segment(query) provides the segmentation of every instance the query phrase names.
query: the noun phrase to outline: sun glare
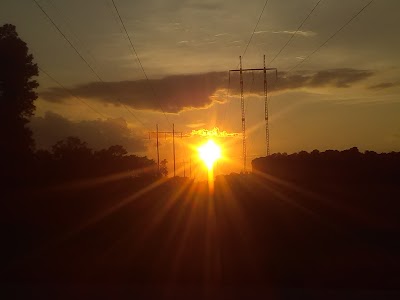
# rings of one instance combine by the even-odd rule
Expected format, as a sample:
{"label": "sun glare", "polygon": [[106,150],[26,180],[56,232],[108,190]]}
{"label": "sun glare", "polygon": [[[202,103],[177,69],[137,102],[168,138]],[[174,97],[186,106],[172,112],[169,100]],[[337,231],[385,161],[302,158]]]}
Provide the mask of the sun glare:
{"label": "sun glare", "polygon": [[220,158],[221,156],[221,150],[219,146],[212,140],[207,140],[209,141],[198,148],[199,156],[204,162],[210,171],[213,167],[214,162]]}

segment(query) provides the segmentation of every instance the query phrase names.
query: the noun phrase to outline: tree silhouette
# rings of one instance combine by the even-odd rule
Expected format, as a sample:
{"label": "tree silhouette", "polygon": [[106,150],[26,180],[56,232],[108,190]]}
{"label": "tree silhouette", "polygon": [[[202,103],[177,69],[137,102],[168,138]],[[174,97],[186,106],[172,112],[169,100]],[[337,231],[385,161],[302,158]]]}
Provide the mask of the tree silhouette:
{"label": "tree silhouette", "polygon": [[93,157],[93,151],[88,147],[86,143],[81,141],[79,138],[70,136],[63,140],[59,141],[54,145],[52,147],[53,158],[55,162],[55,167],[54,169],[57,174],[53,174],[56,176],[63,179],[80,178],[89,176],[91,172]]}
{"label": "tree silhouette", "polygon": [[32,151],[34,147],[34,143],[31,130],[26,126],[35,109],[34,102],[37,98],[35,90],[38,86],[37,81],[31,78],[38,75],[38,67],[33,61],[33,55],[28,53],[28,48],[25,42],[20,39],[16,31],[16,27],[10,24],[6,24],[0,27],[0,131],[1,135],[0,144],[0,155],[4,167],[3,171],[16,174],[21,171],[21,167],[24,167],[31,157]]}
{"label": "tree silhouette", "polygon": [[87,146],[86,142],[82,142],[79,138],[70,136],[63,140],[57,142],[52,148],[53,153],[56,160],[63,160],[67,162],[78,162],[90,159],[92,154],[92,150]]}
{"label": "tree silhouette", "polygon": [[110,146],[108,149],[104,149],[97,152],[100,156],[113,157],[121,157],[127,154],[128,153],[126,149],[123,146],[119,145],[112,145],[114,146]]}
{"label": "tree silhouette", "polygon": [[160,174],[163,176],[168,176],[168,166],[167,168],[168,161],[165,159],[163,159],[160,163]]}

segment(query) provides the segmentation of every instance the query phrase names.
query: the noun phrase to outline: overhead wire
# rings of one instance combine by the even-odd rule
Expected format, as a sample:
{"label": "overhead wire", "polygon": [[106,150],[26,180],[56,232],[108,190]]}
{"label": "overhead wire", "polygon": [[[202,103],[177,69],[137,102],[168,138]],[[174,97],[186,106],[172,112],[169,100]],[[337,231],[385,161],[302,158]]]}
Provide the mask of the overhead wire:
{"label": "overhead wire", "polygon": [[95,70],[92,67],[89,63],[81,54],[68,38],[66,36],[59,27],[47,13],[40,4],[39,4],[37,0],[33,0],[38,7],[52,24],[57,30],[61,35],[68,43],[73,49],[81,59],[90,69],[95,76],[101,81],[103,81],[102,80]]}
{"label": "overhead wire", "polygon": [[302,64],[318,51],[324,46],[338,34],[354,20],[366,9],[372,4],[374,0],[371,0],[365,5],[355,14],[342,26],[336,31],[327,39],[319,46],[307,56],[297,64],[286,72],[286,75],[291,72]]}
{"label": "overhead wire", "polygon": [[[87,44],[79,38],[79,36],[74,33],[70,26],[71,20],[64,14],[58,9],[57,5],[53,4],[54,0],[47,0],[47,3],[49,3],[53,10],[60,16],[61,22],[64,21],[63,27],[72,35],[76,42],[73,44],[77,44],[82,46],[77,48],[84,48],[86,58],[88,55],[92,61],[92,62],[96,62],[96,59],[88,49]],[[60,20],[58,23],[60,24]]]}
{"label": "overhead wire", "polygon": [[306,17],[300,24],[296,30],[290,37],[287,41],[279,51],[274,57],[267,65],[269,66],[270,64],[276,60],[276,59],[289,44],[297,33],[299,32],[302,27],[309,18],[319,5],[322,1],[323,0],[319,0],[314,6],[311,11],[310,11]]}
{"label": "overhead wire", "polygon": [[170,125],[172,125],[165,111],[162,106],[158,100],[156,93],[143,66],[143,65],[134,46],[131,38],[128,32],[124,22],[114,1],[115,0],[112,0],[112,3],[117,13],[126,35],[127,36],[132,49],[135,56],[139,64],[147,82],[148,83],[153,94],[154,99],[156,100],[160,108],[163,113],[165,118],[169,124]]}
{"label": "overhead wire", "polygon": [[[37,0],[33,0],[37,6],[43,13],[51,23],[68,43],[85,64],[88,66],[91,71],[95,76],[101,83],[105,83],[105,82],[94,69],[90,64],[82,55],[78,50],[68,38],[62,31],[59,27],[53,20],[40,4],[39,4]],[[130,110],[122,103],[117,99],[117,101],[129,112],[132,117],[144,127],[147,128],[147,126]]]}
{"label": "overhead wire", "polygon": [[46,71],[42,68],[38,66],[38,69],[44,74],[48,77],[58,85],[67,93],[85,105],[93,111],[102,117],[102,118],[106,119],[109,117],[107,117],[103,114],[94,108],[85,101],[79,97],[75,95],[67,88],[63,85]]}
{"label": "overhead wire", "polygon": [[242,57],[243,59],[251,42],[258,26],[263,14],[266,7],[269,1],[270,0],[266,0],[263,7],[256,24],[251,35],[247,44],[242,55]]}

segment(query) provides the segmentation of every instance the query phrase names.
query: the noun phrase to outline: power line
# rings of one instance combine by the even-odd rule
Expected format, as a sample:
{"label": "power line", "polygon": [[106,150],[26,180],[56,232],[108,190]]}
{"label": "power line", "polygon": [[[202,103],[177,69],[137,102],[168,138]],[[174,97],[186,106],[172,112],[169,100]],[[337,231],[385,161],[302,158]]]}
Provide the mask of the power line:
{"label": "power line", "polygon": [[270,0],[266,0],[259,17],[257,22],[252,33],[248,42],[242,55],[242,57],[243,59],[245,55],[254,35],[256,30],[258,26],[265,9],[269,1]]}
{"label": "power line", "polygon": [[149,84],[152,91],[154,97],[157,101],[168,123],[171,125],[171,124],[163,108],[159,102],[156,96],[155,90],[154,90],[153,86],[152,86],[139,57],[135,48],[128,32],[125,25],[123,20],[115,3],[114,0],[112,0],[113,5],[118,15],[120,21],[127,36],[133,51],[134,55],[135,55],[137,60],[148,83]]}
{"label": "power line", "polygon": [[[77,49],[61,30],[53,20],[46,12],[43,8],[37,1],[38,0],[33,0],[38,7],[48,19],[61,35],[68,43],[74,50],[77,54],[88,67],[101,83],[105,84],[105,82],[98,74],[89,63],[81,54]],[[131,111],[122,103],[117,99],[118,102],[123,105],[123,106],[134,118],[137,121],[144,127],[147,128],[143,122]]]}
{"label": "power line", "polygon": [[286,74],[287,74],[294,70],[295,69],[307,60],[314,54],[318,51],[324,46],[332,39],[338,34],[355,19],[369,6],[371,5],[374,0],[372,0],[369,2],[364,6],[355,14],[341,27],[326,40],[318,47],[312,52],[304,59],[302,60],[296,65],[290,69],[289,70]]}
{"label": "power line", "polygon": [[81,60],[85,62],[85,63],[90,69],[97,78],[101,81],[103,81],[102,80],[98,74],[96,72],[91,66],[88,62],[80,53],[77,49],[72,43],[66,36],[52,19],[46,12],[43,8],[37,1],[38,0],[33,0],[38,7],[48,19],[61,35],[69,44],[74,50],[81,59]]}
{"label": "power line", "polygon": [[[57,5],[53,4],[54,0],[47,0],[47,1],[50,5],[58,14],[61,18],[61,21],[57,22],[60,24],[60,22],[64,21],[64,23],[62,27],[65,27],[69,33],[73,36],[76,41],[75,45],[77,44],[83,46],[84,50],[85,50],[85,57],[89,56],[92,61],[92,62],[96,62],[96,60],[94,56],[88,51],[88,47],[87,44],[82,41],[77,34],[74,33],[70,25],[72,23],[70,19],[57,8]],[[78,48],[82,48],[83,47],[78,47]]]}
{"label": "power line", "polygon": [[288,40],[275,56],[268,64],[269,66],[272,62],[276,61],[275,60],[288,45],[299,31],[307,20],[308,20],[311,15],[322,1],[323,0],[319,0],[315,5],[313,8],[306,17],[301,23],[296,30],[291,36]]}
{"label": "power line", "polygon": [[75,95],[68,89],[52,76],[47,72],[40,67],[38,65],[38,69],[43,73],[57,84],[66,92],[79,101],[85,105],[93,111],[105,119],[109,119],[106,116],[97,110],[95,109],[82,99],[79,97]]}

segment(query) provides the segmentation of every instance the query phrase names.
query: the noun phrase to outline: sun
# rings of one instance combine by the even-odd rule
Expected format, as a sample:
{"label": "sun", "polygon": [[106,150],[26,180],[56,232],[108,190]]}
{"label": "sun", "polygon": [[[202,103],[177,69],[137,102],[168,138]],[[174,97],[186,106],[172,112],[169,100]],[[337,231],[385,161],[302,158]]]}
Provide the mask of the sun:
{"label": "sun", "polygon": [[221,156],[221,148],[212,140],[208,140],[208,142],[198,147],[199,156],[204,162],[209,170],[212,170],[214,162],[220,158]]}

